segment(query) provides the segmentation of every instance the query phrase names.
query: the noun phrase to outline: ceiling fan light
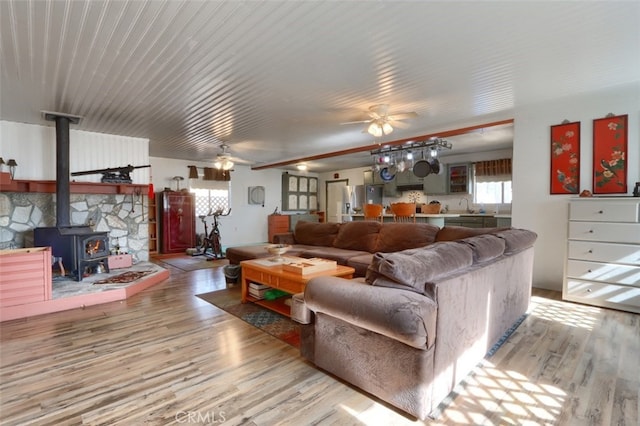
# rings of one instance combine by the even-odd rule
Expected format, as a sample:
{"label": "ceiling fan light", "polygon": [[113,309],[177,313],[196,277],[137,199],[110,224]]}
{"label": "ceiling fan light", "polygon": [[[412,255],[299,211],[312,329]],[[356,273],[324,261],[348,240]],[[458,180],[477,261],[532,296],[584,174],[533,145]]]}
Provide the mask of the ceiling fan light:
{"label": "ceiling fan light", "polygon": [[234,165],[233,161],[232,161],[228,159],[224,159],[222,162],[222,169],[226,171],[227,171],[232,169]]}
{"label": "ceiling fan light", "polygon": [[382,125],[382,130],[383,134],[387,135],[393,132],[393,128],[388,122],[384,122]]}
{"label": "ceiling fan light", "polygon": [[369,126],[367,131],[372,135],[375,137],[379,137],[383,135],[383,130],[381,126],[376,122],[372,122]]}
{"label": "ceiling fan light", "polygon": [[307,164],[303,163],[301,163],[296,165],[296,168],[301,171],[306,171],[307,169]]}

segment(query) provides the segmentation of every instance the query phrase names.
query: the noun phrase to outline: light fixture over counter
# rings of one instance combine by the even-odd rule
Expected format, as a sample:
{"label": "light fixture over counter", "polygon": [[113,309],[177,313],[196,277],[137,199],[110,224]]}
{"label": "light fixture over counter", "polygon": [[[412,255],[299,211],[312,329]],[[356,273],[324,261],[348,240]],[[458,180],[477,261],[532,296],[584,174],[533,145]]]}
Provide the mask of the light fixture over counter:
{"label": "light fixture over counter", "polygon": [[434,137],[425,141],[417,142],[408,142],[402,145],[397,145],[387,146],[371,151],[371,155],[375,158],[382,158],[384,162],[389,162],[394,157],[400,154],[410,160],[414,159],[416,155],[416,152],[420,152],[427,148],[430,150],[428,156],[436,158],[439,150],[452,148],[452,144],[445,139]]}

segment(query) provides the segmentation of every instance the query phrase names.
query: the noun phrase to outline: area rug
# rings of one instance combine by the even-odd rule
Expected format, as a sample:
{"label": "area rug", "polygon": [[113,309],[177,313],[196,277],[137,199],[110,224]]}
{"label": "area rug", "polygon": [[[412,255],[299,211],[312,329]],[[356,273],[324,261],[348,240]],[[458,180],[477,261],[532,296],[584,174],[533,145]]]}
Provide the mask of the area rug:
{"label": "area rug", "polygon": [[155,271],[149,270],[144,270],[142,271],[130,271],[117,275],[104,279],[93,282],[93,284],[116,284],[127,283],[135,281],[141,278],[154,272]]}
{"label": "area rug", "polygon": [[166,264],[186,272],[202,269],[215,268],[227,265],[230,262],[226,259],[207,260],[207,258],[203,256],[198,256],[180,255],[173,257],[158,257],[154,259],[157,262]]}
{"label": "area rug", "polygon": [[294,347],[299,348],[300,344],[300,325],[289,318],[267,309],[253,303],[247,303],[243,304],[240,302],[241,294],[241,288],[239,286],[231,288],[197,295],[201,299],[237,317],[259,329],[277,338]]}

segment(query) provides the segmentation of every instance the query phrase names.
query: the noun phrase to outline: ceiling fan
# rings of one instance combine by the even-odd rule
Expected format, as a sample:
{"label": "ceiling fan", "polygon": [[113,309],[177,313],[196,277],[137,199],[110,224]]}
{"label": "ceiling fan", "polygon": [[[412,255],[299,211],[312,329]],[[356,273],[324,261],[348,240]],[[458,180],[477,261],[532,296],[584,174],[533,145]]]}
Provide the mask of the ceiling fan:
{"label": "ceiling fan", "polygon": [[230,170],[234,167],[234,163],[231,159],[231,154],[227,151],[229,147],[227,144],[223,143],[221,146],[222,151],[216,155],[216,160],[214,166],[218,169],[226,170]]}
{"label": "ceiling fan", "polygon": [[366,113],[371,118],[367,120],[354,121],[342,123],[340,124],[353,124],[366,123],[368,124],[363,131],[363,133],[369,133],[375,137],[379,137],[390,134],[394,130],[393,125],[398,125],[398,122],[419,116],[416,112],[405,112],[389,113],[389,104],[378,104],[370,107]]}

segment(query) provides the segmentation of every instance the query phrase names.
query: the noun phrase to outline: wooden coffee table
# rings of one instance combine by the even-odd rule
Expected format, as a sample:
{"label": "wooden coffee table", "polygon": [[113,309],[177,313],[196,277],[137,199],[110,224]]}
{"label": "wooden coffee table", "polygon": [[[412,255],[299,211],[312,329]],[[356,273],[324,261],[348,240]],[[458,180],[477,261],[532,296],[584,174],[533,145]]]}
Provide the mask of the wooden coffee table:
{"label": "wooden coffee table", "polygon": [[349,279],[353,277],[355,269],[347,266],[337,265],[334,269],[330,269],[305,275],[298,273],[283,270],[282,263],[273,263],[268,259],[255,259],[255,260],[240,261],[241,269],[241,286],[242,294],[241,299],[242,303],[252,302],[290,317],[290,307],[283,302],[280,298],[272,301],[263,299],[257,299],[251,296],[248,291],[248,287],[251,282],[265,285],[292,294],[303,292],[308,281],[314,278],[322,276],[335,276]]}

